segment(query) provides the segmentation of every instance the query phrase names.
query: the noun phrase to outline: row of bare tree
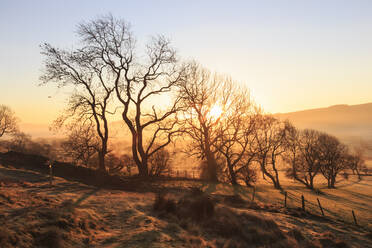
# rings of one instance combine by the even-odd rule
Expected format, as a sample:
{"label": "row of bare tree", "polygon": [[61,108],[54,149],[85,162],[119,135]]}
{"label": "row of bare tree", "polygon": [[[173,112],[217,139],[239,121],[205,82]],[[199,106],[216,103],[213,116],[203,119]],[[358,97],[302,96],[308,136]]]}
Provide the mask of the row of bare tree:
{"label": "row of bare tree", "polygon": [[349,168],[361,178],[360,173],[367,168],[363,159],[363,151],[362,147],[355,148],[353,152],[350,152],[348,147],[340,142],[337,138],[328,134],[313,130],[306,130],[300,131],[289,125],[287,137],[287,148],[285,153],[284,160],[289,166],[287,173],[288,176],[303,184],[308,188],[313,189],[314,187],[314,179],[320,172],[328,182],[328,188],[334,188],[335,186],[337,176]]}
{"label": "row of bare tree", "polygon": [[[146,46],[144,52],[139,51],[129,25],[125,21],[116,19],[110,15],[89,22],[80,24],[77,33],[81,39],[80,46],[73,50],[58,49],[48,44],[42,45],[42,53],[45,59],[45,70],[41,78],[43,84],[56,83],[60,87],[73,87],[74,91],[69,100],[69,106],[65,114],[57,120],[56,125],[70,127],[70,139],[64,145],[79,155],[76,159],[85,160],[97,153],[98,159],[98,168],[103,171],[107,171],[106,158],[109,153],[108,146],[110,128],[108,118],[118,110],[123,121],[131,136],[131,155],[140,175],[145,177],[152,173],[153,168],[148,165],[153,158],[166,153],[165,147],[178,138],[184,139],[189,145],[187,150],[189,154],[195,155],[202,160],[202,176],[210,181],[227,180],[236,185],[240,179],[249,184],[256,178],[253,165],[258,164],[264,178],[268,177],[276,188],[281,188],[278,170],[278,162],[282,159],[292,166],[288,174],[308,187],[313,188],[314,177],[320,172],[327,178],[330,187],[334,187],[336,175],[348,165],[362,163],[358,156],[348,155],[347,148],[334,137],[311,130],[298,131],[289,123],[279,121],[273,117],[261,114],[249,97],[249,92],[227,77],[211,73],[194,62],[181,64],[168,39],[161,36],[154,37]],[[82,138],[75,135],[81,132],[86,133]]]}
{"label": "row of bare tree", "polygon": [[[142,52],[136,45],[136,41],[127,23],[109,15],[79,25],[77,33],[80,38],[79,46],[73,50],[60,49],[47,44],[41,46],[44,59],[44,71],[41,77],[42,85],[54,83],[59,87],[66,87],[74,92],[70,95],[68,107],[62,116],[55,121],[54,127],[68,129],[68,137],[60,147],[76,162],[87,166],[96,163],[99,171],[119,171],[126,167],[128,171],[134,164],[141,176],[159,175],[169,168],[171,153],[167,151],[167,146],[180,140],[187,145],[185,152],[200,159],[202,178],[212,181],[229,181],[232,185],[243,181],[249,186],[257,177],[255,168],[259,167],[263,177],[268,178],[277,189],[281,188],[278,164],[284,160],[290,167],[287,174],[312,189],[314,177],[320,172],[327,178],[330,187],[334,187],[337,174],[349,165],[358,173],[363,163],[360,155],[350,155],[346,147],[334,137],[311,130],[299,131],[289,123],[280,121],[269,115],[264,115],[250,98],[249,91],[228,77],[212,73],[195,62],[180,62],[174,49],[166,38],[159,36],[153,37]],[[109,148],[109,140],[111,136],[110,118],[118,113],[130,135],[131,154],[124,157],[115,157]]]}

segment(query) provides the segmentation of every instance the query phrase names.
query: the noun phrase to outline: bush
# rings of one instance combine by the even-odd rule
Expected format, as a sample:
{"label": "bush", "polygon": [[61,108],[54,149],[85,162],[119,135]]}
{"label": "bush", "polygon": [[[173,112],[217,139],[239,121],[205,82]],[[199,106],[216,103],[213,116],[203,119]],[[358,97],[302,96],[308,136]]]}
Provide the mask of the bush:
{"label": "bush", "polygon": [[153,207],[154,210],[160,212],[170,213],[174,213],[176,210],[176,201],[168,197],[164,194],[162,193],[158,193],[155,199],[155,201]]}
{"label": "bush", "polygon": [[197,221],[208,218],[212,217],[214,213],[215,203],[211,198],[201,191],[196,189],[180,198],[177,203],[166,195],[161,193],[157,195],[153,207],[153,209],[158,212],[167,213],[173,213],[180,219],[184,219]]}
{"label": "bush", "polygon": [[35,244],[36,247],[52,247],[54,248],[65,247],[62,230],[56,227],[50,227],[40,234],[39,237],[37,237]]}
{"label": "bush", "polygon": [[190,218],[190,219],[198,221],[204,219],[212,217],[214,213],[215,207],[215,202],[207,195],[203,193],[203,194],[197,193],[199,194],[188,194],[183,197],[178,201],[177,206],[177,213],[180,219],[181,218]]}

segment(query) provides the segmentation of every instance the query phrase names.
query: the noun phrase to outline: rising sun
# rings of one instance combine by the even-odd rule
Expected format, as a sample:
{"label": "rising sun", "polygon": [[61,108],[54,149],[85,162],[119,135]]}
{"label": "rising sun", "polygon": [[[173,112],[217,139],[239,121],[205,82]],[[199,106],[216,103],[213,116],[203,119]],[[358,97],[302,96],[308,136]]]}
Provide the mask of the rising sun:
{"label": "rising sun", "polygon": [[210,110],[209,115],[211,116],[209,117],[215,118],[219,118],[223,112],[222,108],[218,105],[214,105]]}

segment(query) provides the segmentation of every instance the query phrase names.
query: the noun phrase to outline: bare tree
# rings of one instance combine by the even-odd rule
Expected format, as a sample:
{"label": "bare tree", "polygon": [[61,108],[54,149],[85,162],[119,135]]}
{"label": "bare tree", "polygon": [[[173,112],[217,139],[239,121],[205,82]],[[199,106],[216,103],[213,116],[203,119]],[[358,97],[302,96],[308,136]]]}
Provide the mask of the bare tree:
{"label": "bare tree", "polygon": [[[139,175],[148,176],[148,161],[151,156],[169,144],[178,132],[176,128],[177,122],[178,100],[171,97],[174,90],[182,77],[183,69],[178,66],[175,50],[170,45],[170,41],[161,36],[154,37],[146,47],[145,53],[137,54],[135,42],[128,24],[122,20],[116,19],[109,15],[80,26],[80,34],[89,49],[89,53],[99,58],[102,63],[109,68],[113,84],[110,90],[114,89],[116,97],[122,108],[121,117],[130,131],[132,138],[132,156],[138,167]],[[166,103],[155,105],[156,101],[166,101]],[[145,136],[150,138],[145,141]],[[154,146],[155,142],[158,146]]]}
{"label": "bare tree", "polygon": [[85,124],[78,123],[69,125],[68,131],[68,138],[64,141],[63,141],[61,145],[66,155],[66,156],[70,157],[75,164],[90,167],[94,166],[94,155],[97,154],[100,148],[100,142],[99,138],[94,130],[94,126]]}
{"label": "bare tree", "polygon": [[321,163],[320,170],[322,174],[327,180],[328,184],[328,188],[335,188],[336,178],[338,174],[342,171],[347,168],[348,162],[347,160],[348,152],[347,146],[341,143],[336,137],[326,134],[322,134],[319,138],[319,142],[321,153]]}
{"label": "bare tree", "polygon": [[366,166],[365,161],[365,152],[367,148],[365,144],[363,143],[360,144],[356,146],[354,146],[352,152],[347,159],[348,159],[349,168],[352,170],[353,174],[357,174],[359,179],[361,179],[361,173]]}
{"label": "bare tree", "polygon": [[[44,57],[45,71],[40,78],[43,84],[47,84],[52,82],[57,83],[58,87],[73,87],[74,92],[69,99],[69,105],[65,115],[62,115],[57,121],[62,125],[68,118],[74,117],[74,122],[78,121],[82,123],[90,122],[94,123],[97,135],[100,140],[100,144],[98,152],[99,162],[99,169],[105,172],[105,157],[108,152],[107,148],[109,136],[109,130],[107,116],[109,109],[109,103],[114,91],[114,78],[112,73],[112,69],[108,62],[102,57],[104,50],[98,51],[96,46],[87,38],[89,31],[90,24],[80,24],[77,32],[81,39],[80,47],[71,51],[56,48],[46,43],[41,46]],[[105,36],[107,35],[101,32],[101,35]]]}
{"label": "bare tree", "polygon": [[230,93],[229,107],[220,119],[219,131],[216,142],[217,150],[223,157],[231,184],[235,185],[239,183],[237,182],[239,170],[243,173],[246,179],[248,175],[247,173],[252,171],[247,167],[251,166],[251,162],[253,162],[254,154],[250,153],[248,148],[254,143],[254,132],[256,121],[255,110],[254,106],[250,100],[248,91],[231,86],[226,89],[231,92]]}
{"label": "bare tree", "polygon": [[287,125],[286,146],[286,156],[284,156],[284,161],[288,163],[290,166],[287,171],[287,176],[293,178],[297,181],[303,184],[308,188],[313,189],[314,187],[314,178],[318,173],[320,169],[321,163],[321,153],[319,145],[319,138],[321,133],[317,131],[307,129],[302,131],[298,131],[294,126],[288,123]]}
{"label": "bare tree", "polygon": [[171,155],[167,150],[163,148],[157,152],[150,158],[149,163],[149,175],[152,176],[159,176],[164,175],[170,172],[171,169],[172,159]]}
{"label": "bare tree", "polygon": [[268,115],[261,115],[258,119],[257,124],[257,128],[255,128],[255,146],[256,160],[260,165],[261,170],[264,175],[270,178],[273,184],[276,189],[281,189],[278,170],[277,165],[277,158],[283,154],[285,150],[285,137],[286,133],[284,124],[273,117]]}
{"label": "bare tree", "polygon": [[26,153],[27,153],[31,143],[31,136],[23,132],[18,132],[20,131],[13,133],[12,138],[9,144],[8,150],[17,152]]}
{"label": "bare tree", "polygon": [[[189,153],[198,157],[203,161],[202,166],[206,171],[203,173],[207,180],[214,181],[218,181],[218,165],[217,158],[218,154],[217,141],[219,137],[222,133],[220,128],[222,115],[229,107],[231,103],[231,95],[232,83],[230,78],[217,75],[213,75],[208,71],[193,62],[188,68],[185,79],[180,86],[180,97],[183,108],[184,131],[191,140],[191,144],[189,148]],[[216,108],[220,108],[222,114],[218,115],[217,111],[212,110]]]}
{"label": "bare tree", "polygon": [[16,133],[18,129],[17,122],[18,122],[13,111],[7,106],[5,105],[0,105],[0,139],[3,135],[8,134],[12,134]]}

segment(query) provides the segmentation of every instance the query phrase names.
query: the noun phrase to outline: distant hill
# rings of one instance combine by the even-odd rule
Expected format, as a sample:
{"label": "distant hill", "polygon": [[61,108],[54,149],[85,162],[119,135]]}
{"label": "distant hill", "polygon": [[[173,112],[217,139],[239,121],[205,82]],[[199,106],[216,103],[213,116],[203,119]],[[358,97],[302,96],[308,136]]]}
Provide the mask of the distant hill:
{"label": "distant hill", "polygon": [[287,113],[279,113],[274,115],[283,120],[288,119],[296,126],[301,129],[309,128],[323,131],[336,136],[347,143],[353,143],[361,140],[368,141],[372,141],[372,103],[365,103],[367,104],[353,105],[336,105],[325,108],[320,108]]}

